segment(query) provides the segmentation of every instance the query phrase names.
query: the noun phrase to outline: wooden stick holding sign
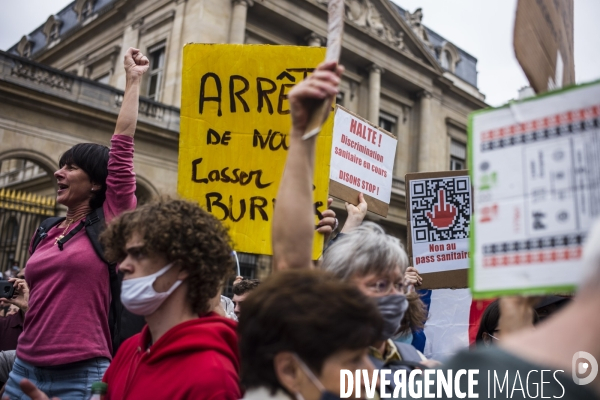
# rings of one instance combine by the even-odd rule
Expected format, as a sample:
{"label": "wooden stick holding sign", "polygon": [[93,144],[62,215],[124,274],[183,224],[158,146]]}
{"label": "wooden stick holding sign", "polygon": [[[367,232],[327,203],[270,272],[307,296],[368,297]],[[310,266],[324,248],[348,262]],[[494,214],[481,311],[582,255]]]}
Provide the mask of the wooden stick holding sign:
{"label": "wooden stick holding sign", "polygon": [[[329,0],[328,9],[328,43],[325,62],[332,61],[339,62],[341,52],[344,23],[344,0]],[[311,138],[320,132],[323,124],[330,112],[330,108],[327,101],[323,101],[316,107],[311,116],[307,127],[306,132],[302,138],[304,140]]]}

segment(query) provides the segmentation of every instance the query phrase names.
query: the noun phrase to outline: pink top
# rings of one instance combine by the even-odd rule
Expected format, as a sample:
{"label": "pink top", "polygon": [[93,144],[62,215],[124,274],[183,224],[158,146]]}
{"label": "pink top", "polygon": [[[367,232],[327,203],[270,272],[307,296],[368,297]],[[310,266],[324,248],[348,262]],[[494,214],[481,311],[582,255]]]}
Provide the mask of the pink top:
{"label": "pink top", "polygon": [[[107,266],[96,253],[83,228],[66,243],[62,252],[54,243],[64,229],[54,227],[49,230],[48,236],[41,241],[27,263],[26,280],[30,289],[29,309],[25,316],[24,330],[18,341],[17,357],[35,366],[51,366],[71,363],[98,357],[111,358],[112,347],[108,319],[110,299],[109,274]],[[133,168],[133,138],[123,135],[114,135],[111,141],[112,146],[109,155],[106,197],[103,208],[107,224],[114,216],[136,207],[135,190],[136,186]],[[68,230],[75,228],[75,223]]]}

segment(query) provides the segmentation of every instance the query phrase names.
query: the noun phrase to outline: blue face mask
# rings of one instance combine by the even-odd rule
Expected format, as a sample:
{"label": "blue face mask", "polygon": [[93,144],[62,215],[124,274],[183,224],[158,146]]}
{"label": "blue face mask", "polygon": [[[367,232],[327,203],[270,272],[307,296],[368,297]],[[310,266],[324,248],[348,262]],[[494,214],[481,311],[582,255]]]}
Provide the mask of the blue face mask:
{"label": "blue face mask", "polygon": [[[321,393],[320,400],[342,400],[339,396],[325,389],[325,388],[320,381],[306,365],[296,354],[294,357],[299,364],[301,368],[310,380],[317,388]],[[296,400],[304,400],[303,396],[299,393],[295,393]]]}

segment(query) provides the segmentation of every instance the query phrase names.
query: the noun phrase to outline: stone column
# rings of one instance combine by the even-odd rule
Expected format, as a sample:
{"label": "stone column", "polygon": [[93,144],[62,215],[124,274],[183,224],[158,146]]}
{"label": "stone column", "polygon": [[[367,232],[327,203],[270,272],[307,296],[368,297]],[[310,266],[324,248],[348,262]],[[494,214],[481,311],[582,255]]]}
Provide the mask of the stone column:
{"label": "stone column", "polygon": [[77,66],[77,75],[80,76],[84,76],[85,68],[86,68],[85,65],[87,60],[85,59],[81,59],[83,60],[80,60]]}
{"label": "stone column", "polygon": [[124,90],[126,83],[126,75],[122,63],[125,55],[130,46],[131,47],[138,48],[139,38],[139,29],[143,24],[143,19],[139,19],[132,24],[126,27],[123,36],[120,55],[116,60],[115,71],[114,75],[111,78],[110,83],[119,89]]}
{"label": "stone column", "polygon": [[166,66],[164,72],[165,85],[164,86],[165,90],[162,96],[162,102],[176,107],[180,107],[181,97],[181,74],[182,52],[184,44],[183,39],[183,25],[187,2],[184,0],[177,0],[169,48],[167,48]]}
{"label": "stone column", "polygon": [[369,69],[369,92],[368,115],[367,117],[369,121],[378,126],[379,120],[380,100],[381,80],[381,76],[384,71],[382,68],[375,64],[373,64]]}
{"label": "stone column", "polygon": [[326,42],[326,38],[317,34],[313,32],[304,39],[307,41],[307,45],[311,47],[322,47],[324,46]]}
{"label": "stone column", "polygon": [[430,171],[431,159],[433,156],[432,151],[432,147],[441,144],[435,143],[434,130],[434,124],[432,112],[432,94],[425,90],[418,93],[418,97],[420,101],[420,118],[418,162],[418,172]]}
{"label": "stone column", "polygon": [[253,6],[255,0],[232,0],[233,7],[232,14],[230,29],[229,34],[229,43],[236,44],[243,44],[245,41],[245,35],[246,25],[247,11],[248,7]]}

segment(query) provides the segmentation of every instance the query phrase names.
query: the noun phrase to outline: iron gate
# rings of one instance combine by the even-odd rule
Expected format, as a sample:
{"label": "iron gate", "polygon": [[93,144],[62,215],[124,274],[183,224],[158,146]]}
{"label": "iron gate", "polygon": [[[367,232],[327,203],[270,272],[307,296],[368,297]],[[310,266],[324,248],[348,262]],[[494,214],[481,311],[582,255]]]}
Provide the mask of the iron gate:
{"label": "iron gate", "polygon": [[2,188],[0,192],[0,271],[4,272],[16,264],[21,268],[24,268],[29,256],[28,249],[30,241],[35,231],[43,220],[56,215],[56,207],[55,198],[51,196],[43,196],[25,192]]}

